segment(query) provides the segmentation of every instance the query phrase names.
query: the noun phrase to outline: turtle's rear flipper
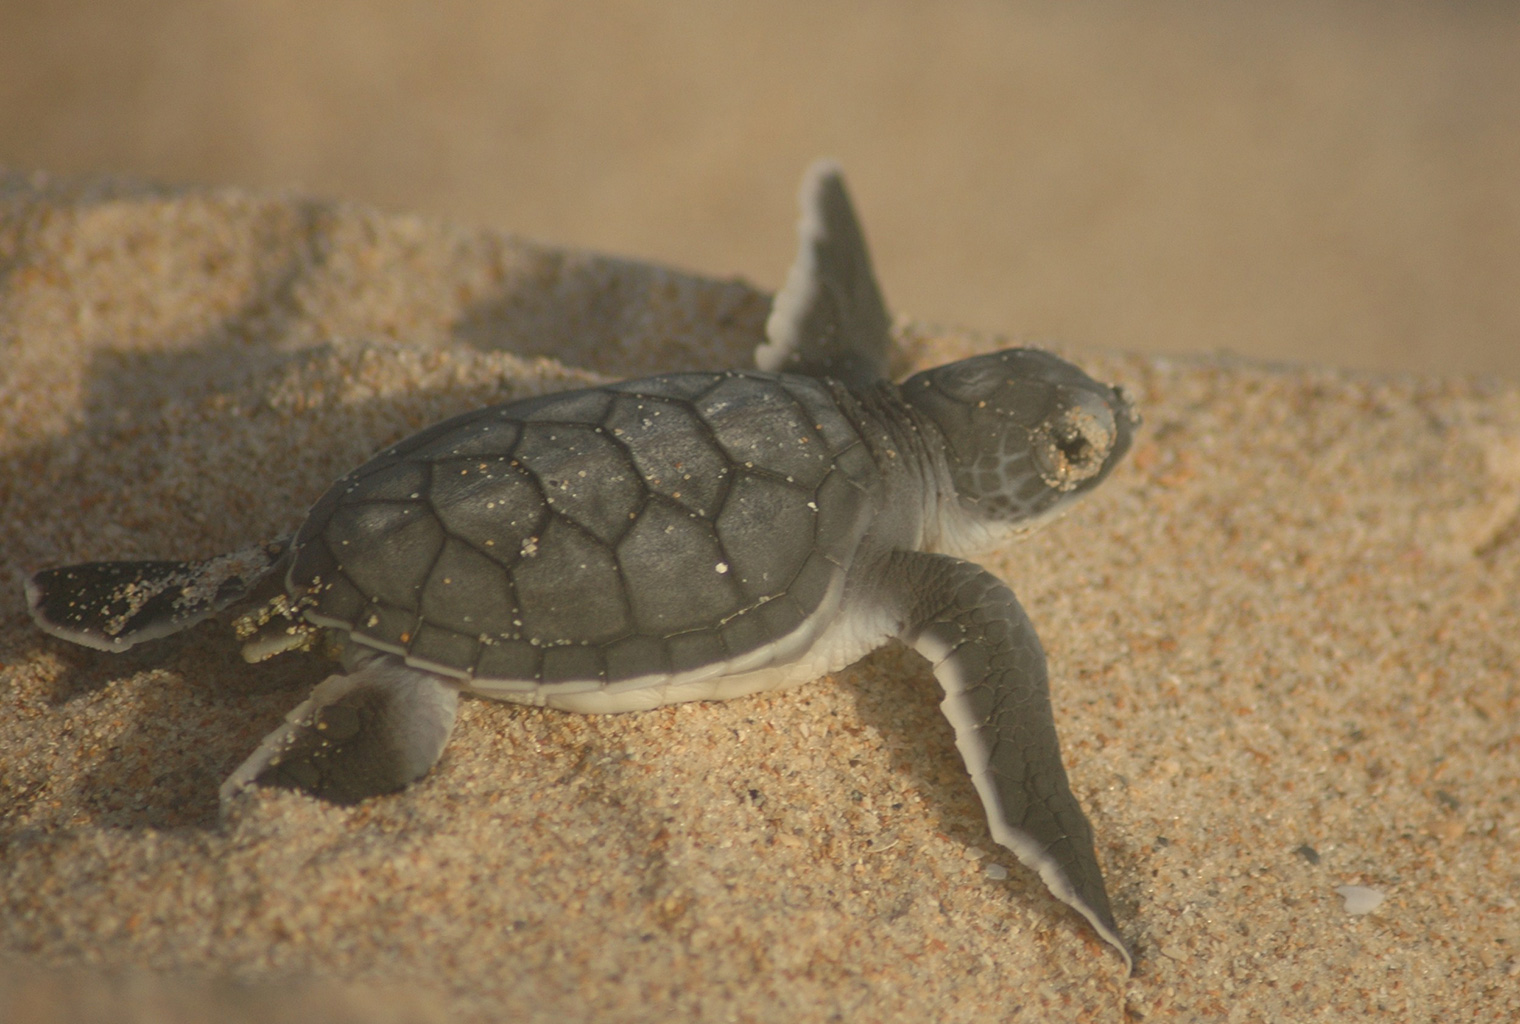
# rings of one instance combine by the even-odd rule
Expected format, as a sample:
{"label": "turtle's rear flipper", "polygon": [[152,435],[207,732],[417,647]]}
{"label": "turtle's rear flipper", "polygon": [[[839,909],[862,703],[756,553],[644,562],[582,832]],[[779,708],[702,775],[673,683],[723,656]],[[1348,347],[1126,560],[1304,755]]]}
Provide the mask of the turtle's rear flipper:
{"label": "turtle's rear flipper", "polygon": [[255,784],[300,790],[336,803],[348,804],[399,789],[426,774],[441,754],[455,723],[459,688],[455,682],[409,667],[388,654],[365,658],[351,674],[328,676],[224,783],[219,794],[224,804],[244,788]]}
{"label": "turtle's rear flipper", "polygon": [[246,598],[260,582],[270,576],[289,546],[288,539],[259,545],[198,562],[126,561],[84,563],[40,570],[24,581],[29,612],[40,627],[50,634],[89,647],[112,652],[124,651],[136,644],[183,630]]}

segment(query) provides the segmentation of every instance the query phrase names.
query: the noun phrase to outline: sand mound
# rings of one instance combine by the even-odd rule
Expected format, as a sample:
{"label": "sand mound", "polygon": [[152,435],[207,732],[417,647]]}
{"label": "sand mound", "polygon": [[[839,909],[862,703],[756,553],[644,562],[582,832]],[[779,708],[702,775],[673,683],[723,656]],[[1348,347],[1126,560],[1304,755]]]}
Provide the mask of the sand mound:
{"label": "sand mound", "polygon": [[[189,1018],[216,1000],[260,1008],[259,1017],[406,1020],[919,1020],[1180,1019],[1504,1019],[1520,1011],[1520,386],[1090,354],[1076,358],[1136,394],[1147,421],[1130,463],[1087,505],[992,563],[1018,590],[1046,640],[1072,784],[1092,815],[1118,918],[1140,957],[1135,977],[989,837],[923,663],[897,648],[793,693],[596,719],[469,700],[440,768],[406,793],[348,809],[261,791],[218,822],[216,784],[326,669],[298,655],[250,668],[214,625],[116,657],[49,640],[26,620],[17,578],[23,569],[84,558],[204,556],[288,531],[329,481],[375,449],[434,419],[487,402],[657,370],[746,365],[769,301],[752,288],[357,208],[285,197],[0,177],[0,581],[0,792],[0,1015],[8,1019],[144,1019],[154,1005]],[[929,366],[1001,343],[906,326],[902,368]]]}

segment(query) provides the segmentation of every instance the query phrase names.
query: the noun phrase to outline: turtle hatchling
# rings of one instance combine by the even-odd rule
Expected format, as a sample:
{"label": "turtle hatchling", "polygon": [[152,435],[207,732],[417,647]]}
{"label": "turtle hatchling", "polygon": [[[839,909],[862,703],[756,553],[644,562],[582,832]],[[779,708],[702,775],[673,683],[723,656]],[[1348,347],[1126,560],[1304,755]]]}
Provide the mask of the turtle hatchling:
{"label": "turtle hatchling", "polygon": [[798,259],[774,302],[753,370],[669,373],[482,408],[442,422],[387,448],[337,482],[315,504],[295,535],[201,562],[97,562],[40,570],[25,582],[30,613],[49,634],[115,652],[227,612],[251,662],[297,647],[326,646],[341,662],[224,783],[224,801],[252,783],[289,787],[344,804],[399,789],[428,773],[450,737],[460,693],[585,713],[622,712],[798,685],[839,670],[896,637],[926,656],[944,693],[942,706],[997,841],[1011,850],[1131,962],[1109,906],[1088,820],[1068,786],[1049,699],[1046,662],[1034,628],[1008,585],[966,557],[991,550],[1040,524],[1103,481],[1127,450],[1138,421],[1124,394],[1044,351],[1017,348],[963,360],[892,383],[886,376],[890,323],[839,168],[821,161],[804,178]]}

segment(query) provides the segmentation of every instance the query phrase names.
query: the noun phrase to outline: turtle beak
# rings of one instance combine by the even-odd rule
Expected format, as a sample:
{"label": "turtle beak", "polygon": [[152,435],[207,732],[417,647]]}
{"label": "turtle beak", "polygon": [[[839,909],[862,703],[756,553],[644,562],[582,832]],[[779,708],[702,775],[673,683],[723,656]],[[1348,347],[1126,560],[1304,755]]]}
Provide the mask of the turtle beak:
{"label": "turtle beak", "polygon": [[1121,385],[1112,385],[1109,389],[1112,396],[1112,405],[1116,414],[1116,419],[1126,419],[1132,431],[1142,425],[1143,420],[1128,393]]}
{"label": "turtle beak", "polygon": [[1144,422],[1126,390],[1121,385],[1113,385],[1109,387],[1111,399],[1110,405],[1113,411],[1118,434],[1111,459],[1115,462],[1127,452],[1134,434]]}

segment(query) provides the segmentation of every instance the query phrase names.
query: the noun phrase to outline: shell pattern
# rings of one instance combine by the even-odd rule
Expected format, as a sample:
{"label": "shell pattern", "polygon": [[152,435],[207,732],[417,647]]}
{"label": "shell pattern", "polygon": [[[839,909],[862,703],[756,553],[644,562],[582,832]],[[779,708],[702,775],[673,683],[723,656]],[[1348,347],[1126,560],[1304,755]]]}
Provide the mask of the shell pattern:
{"label": "shell pattern", "polygon": [[409,664],[459,678],[554,683],[581,680],[607,682],[686,671],[743,656],[803,625],[843,576],[880,493],[880,477],[868,448],[826,381],[770,374],[691,373],[658,377],[477,410],[438,425],[385,451],[340,481],[316,504],[296,540],[286,586],[315,624],[347,630],[357,643],[405,657]]}

